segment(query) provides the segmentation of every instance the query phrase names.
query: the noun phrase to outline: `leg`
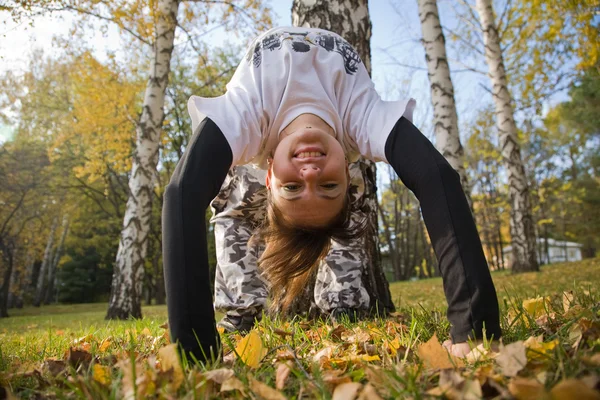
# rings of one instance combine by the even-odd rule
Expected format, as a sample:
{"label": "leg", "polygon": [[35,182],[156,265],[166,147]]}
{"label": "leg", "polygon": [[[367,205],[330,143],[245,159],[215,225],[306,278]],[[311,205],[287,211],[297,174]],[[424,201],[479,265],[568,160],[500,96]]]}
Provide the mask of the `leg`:
{"label": "leg", "polygon": [[[260,250],[257,245],[248,245],[254,229],[263,217],[265,196],[263,172],[250,167],[239,166],[231,169],[219,195],[211,204],[214,214],[212,220],[215,224],[215,242],[217,257],[214,304],[216,309],[226,313],[229,321],[240,321],[244,319],[251,326],[256,316],[260,315],[266,304],[267,288],[257,269],[257,260]],[[221,325],[229,330],[233,330],[223,324],[225,319]]]}

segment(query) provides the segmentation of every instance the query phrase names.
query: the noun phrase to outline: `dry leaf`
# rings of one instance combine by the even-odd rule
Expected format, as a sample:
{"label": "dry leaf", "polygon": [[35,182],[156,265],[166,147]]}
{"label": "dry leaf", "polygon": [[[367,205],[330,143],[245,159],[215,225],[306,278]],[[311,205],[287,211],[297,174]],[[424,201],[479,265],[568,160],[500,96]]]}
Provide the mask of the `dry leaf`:
{"label": "dry leaf", "polygon": [[328,389],[331,391],[337,386],[343,383],[348,383],[353,381],[348,375],[341,376],[344,372],[338,369],[336,370],[329,370],[323,373],[322,378],[323,382],[327,385]]}
{"label": "dry leaf", "polygon": [[65,361],[61,360],[47,359],[42,363],[41,370],[44,372],[48,372],[51,376],[55,377],[62,373],[66,370],[67,365]]}
{"label": "dry leaf", "polygon": [[99,352],[105,352],[111,344],[111,341],[107,339],[104,339],[99,347]]}
{"label": "dry leaf", "polygon": [[287,348],[278,351],[275,358],[276,361],[290,360],[294,360],[296,358],[294,353],[291,349]]}
{"label": "dry leaf", "polygon": [[374,386],[369,383],[368,382],[360,393],[358,400],[383,400],[379,395],[374,387]]}
{"label": "dry leaf", "polygon": [[418,355],[428,369],[444,369],[464,366],[464,361],[450,355],[446,349],[442,346],[437,338],[436,334],[430,339],[430,340],[423,344],[419,345],[417,352]]}
{"label": "dry leaf", "polygon": [[355,382],[347,382],[349,383],[344,383],[337,385],[333,393],[332,400],[353,400],[357,398],[358,392],[362,387],[362,384]]}
{"label": "dry leaf", "polygon": [[246,394],[246,389],[244,385],[239,379],[234,376],[233,376],[226,380],[222,383],[220,391],[222,392],[226,392],[230,391],[237,390],[245,397],[247,397]]}
{"label": "dry leaf", "polygon": [[333,339],[337,341],[341,341],[342,339],[342,334],[346,333],[348,331],[347,330],[343,325],[339,324],[334,328],[333,327],[329,334]]}
{"label": "dry leaf", "polygon": [[180,364],[177,349],[177,344],[170,344],[159,349],[158,354],[160,361],[161,365],[161,369],[163,372],[167,372],[171,370],[173,372],[171,384],[170,391],[175,392],[179,387],[183,381],[184,377],[183,370]]}
{"label": "dry leaf", "polygon": [[[143,392],[139,386],[145,382],[145,374],[143,374],[143,367],[140,362],[133,364],[130,359],[124,359],[116,365],[121,369],[123,374],[122,376],[121,387],[123,398],[127,400],[137,399],[141,399]],[[137,392],[137,398],[135,397]]]}
{"label": "dry leaf", "polygon": [[92,333],[74,340],[73,343],[75,345],[87,342],[89,342],[93,341],[93,337]]}
{"label": "dry leaf", "polygon": [[495,358],[497,364],[500,366],[502,374],[506,376],[513,377],[517,375],[517,373],[523,369],[527,363],[526,349],[522,341],[518,341],[505,346],[501,345],[499,354]]}
{"label": "dry leaf", "polygon": [[69,348],[67,352],[65,357],[70,364],[75,368],[76,368],[82,365],[87,368],[92,360],[92,355],[88,351],[80,349]]}
{"label": "dry leaf", "polygon": [[150,330],[148,329],[150,328],[145,327],[140,334],[141,335],[148,336],[152,336],[152,334]]}
{"label": "dry leaf", "polygon": [[548,395],[544,387],[541,383],[534,379],[529,379],[517,377],[513,379],[509,382],[508,388],[511,394],[518,400],[540,400],[547,399]]}
{"label": "dry leaf", "polygon": [[224,368],[219,369],[207,371],[203,373],[204,378],[219,384],[223,384],[227,380],[234,376],[234,371],[230,369]]}
{"label": "dry leaf", "polygon": [[524,309],[531,317],[536,318],[548,313],[550,309],[550,297],[537,297],[525,300],[524,300],[522,305]]}
{"label": "dry leaf", "polygon": [[591,356],[585,356],[582,358],[585,364],[589,365],[590,366],[600,366],[600,353],[596,353]]}
{"label": "dry leaf", "polygon": [[242,361],[251,368],[257,368],[263,357],[267,354],[267,350],[264,346],[257,330],[250,330],[250,333],[240,340],[236,347],[236,352]]}
{"label": "dry leaf", "polygon": [[276,389],[281,390],[283,390],[288,377],[291,371],[291,366],[287,363],[280,363],[277,368],[276,373]]}
{"label": "dry leaf", "polygon": [[565,291],[562,296],[562,300],[563,308],[565,313],[568,312],[574,302],[574,298],[573,291],[565,292],[567,291]]}
{"label": "dry leaf", "polygon": [[249,381],[250,385],[250,388],[259,398],[267,400],[286,400],[286,397],[282,393],[259,381],[251,377],[250,377]]}
{"label": "dry leaf", "polygon": [[92,371],[92,378],[97,382],[105,386],[109,386],[111,382],[111,368],[95,363],[93,366]]}
{"label": "dry leaf", "polygon": [[293,333],[277,328],[272,331],[276,334],[285,338],[287,336],[293,336]]}
{"label": "dry leaf", "polygon": [[538,336],[531,336],[523,343],[527,350],[526,354],[528,359],[543,359],[549,353],[559,344],[559,340],[554,340],[550,342],[544,343],[543,340],[543,334]]}
{"label": "dry leaf", "polygon": [[480,361],[487,360],[489,351],[484,347],[483,343],[482,343],[472,349],[465,357],[466,361],[470,363],[474,363]]}
{"label": "dry leaf", "polygon": [[600,393],[597,391],[588,387],[583,381],[576,379],[567,379],[562,381],[552,388],[550,392],[552,396],[552,400],[569,400],[573,399],[582,400],[600,400]]}
{"label": "dry leaf", "polygon": [[330,359],[333,353],[333,348],[331,347],[326,347],[317,352],[313,357],[313,362],[319,363],[322,364]]}

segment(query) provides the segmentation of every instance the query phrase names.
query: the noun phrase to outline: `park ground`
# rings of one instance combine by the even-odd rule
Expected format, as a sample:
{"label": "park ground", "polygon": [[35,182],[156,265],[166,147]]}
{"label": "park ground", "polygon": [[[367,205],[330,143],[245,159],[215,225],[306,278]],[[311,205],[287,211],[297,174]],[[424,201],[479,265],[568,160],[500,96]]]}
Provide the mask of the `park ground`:
{"label": "park ground", "polygon": [[261,398],[265,399],[320,398],[332,399],[427,398],[471,399],[482,398],[550,399],[600,399],[600,258],[546,266],[540,272],[515,275],[503,270],[492,274],[500,301],[503,336],[501,343],[472,343],[474,350],[464,359],[450,358],[439,343],[448,338],[449,326],[444,313],[445,302],[440,278],[390,284],[398,311],[387,318],[333,324],[329,321],[284,321],[265,318],[248,336],[222,335],[225,356],[223,361],[201,366],[179,361],[169,340],[166,306],[144,306],[144,319],[128,321],[104,321],[107,304],[56,305],[10,311],[11,317],[0,321],[0,398],[84,398],[88,399],[197,398]]}

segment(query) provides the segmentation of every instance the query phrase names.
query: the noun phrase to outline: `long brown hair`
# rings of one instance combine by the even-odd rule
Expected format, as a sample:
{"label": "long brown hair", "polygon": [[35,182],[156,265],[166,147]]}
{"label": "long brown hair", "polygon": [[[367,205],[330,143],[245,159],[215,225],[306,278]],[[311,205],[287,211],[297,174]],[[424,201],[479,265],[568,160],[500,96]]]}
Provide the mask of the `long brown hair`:
{"label": "long brown hair", "polygon": [[341,242],[363,238],[366,228],[366,220],[352,221],[350,217],[350,204],[349,195],[346,196],[341,212],[335,217],[329,225],[322,227],[307,227],[292,224],[285,219],[282,212],[276,206],[269,193],[267,200],[267,213],[263,225],[258,229],[257,238],[264,240],[265,249],[258,261],[260,269],[271,285],[271,293],[276,304],[275,308],[285,312],[307,284],[312,274],[318,266],[319,261],[325,257],[331,247],[331,239]]}

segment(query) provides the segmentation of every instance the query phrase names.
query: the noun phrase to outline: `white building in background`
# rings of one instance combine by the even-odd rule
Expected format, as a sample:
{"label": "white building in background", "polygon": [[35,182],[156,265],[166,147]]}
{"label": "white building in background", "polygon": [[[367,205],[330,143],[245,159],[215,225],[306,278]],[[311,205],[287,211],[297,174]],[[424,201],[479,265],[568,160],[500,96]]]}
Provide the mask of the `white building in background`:
{"label": "white building in background", "polygon": [[[542,238],[537,238],[537,244],[538,262],[541,264],[550,264],[560,262],[578,261],[583,259],[581,249],[583,245],[578,243],[565,241],[559,241],[551,238],[547,239],[547,243],[548,251],[546,251],[546,240]],[[512,246],[509,245],[503,248],[504,259],[509,267],[512,265]]]}

